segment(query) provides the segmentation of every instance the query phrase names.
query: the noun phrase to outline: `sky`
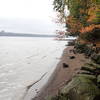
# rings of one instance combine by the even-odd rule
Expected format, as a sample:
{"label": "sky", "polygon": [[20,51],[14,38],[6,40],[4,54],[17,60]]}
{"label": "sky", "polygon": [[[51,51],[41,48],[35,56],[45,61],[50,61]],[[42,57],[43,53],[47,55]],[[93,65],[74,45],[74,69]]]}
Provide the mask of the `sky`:
{"label": "sky", "polygon": [[56,24],[52,21],[55,16],[55,12],[53,10],[53,6],[52,4],[53,0],[0,0],[0,31],[3,30],[11,32],[32,33],[52,33],[58,28]]}

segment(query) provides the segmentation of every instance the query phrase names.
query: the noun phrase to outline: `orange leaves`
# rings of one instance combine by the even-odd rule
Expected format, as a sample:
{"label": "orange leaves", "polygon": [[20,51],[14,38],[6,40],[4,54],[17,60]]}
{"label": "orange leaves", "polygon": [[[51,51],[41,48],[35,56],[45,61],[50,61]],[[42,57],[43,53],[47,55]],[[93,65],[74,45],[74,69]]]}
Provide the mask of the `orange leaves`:
{"label": "orange leaves", "polygon": [[100,10],[97,5],[96,7],[94,6],[92,7],[91,7],[85,11],[84,9],[80,9],[80,12],[78,13],[83,13],[83,14],[87,12],[88,15],[85,17],[87,17],[86,22],[87,23],[91,24],[88,26],[84,26],[82,22],[83,21],[81,21],[77,19],[74,18],[76,17],[70,16],[69,15],[67,22],[70,26],[70,27],[69,31],[72,32],[80,32],[80,34],[83,33],[92,32],[95,28],[99,28],[100,30],[100,24],[96,24],[96,21],[95,21],[97,18],[97,14],[96,16],[97,12],[100,12]]}
{"label": "orange leaves", "polygon": [[93,7],[89,9],[88,12],[89,17],[88,18],[87,22],[92,22],[94,18],[95,20],[96,17],[95,8]]}
{"label": "orange leaves", "polygon": [[[58,18],[56,22],[59,22],[63,24],[64,23],[66,23],[67,30],[70,34],[71,32],[71,35],[79,35],[80,37],[80,34],[85,33],[86,33],[90,34],[94,32],[95,35],[94,29],[95,30],[97,28],[99,28],[100,30],[100,0],[66,0],[68,1],[64,0],[65,1],[67,2],[65,5],[63,1],[64,6],[69,5],[68,6],[69,12],[70,10],[69,16],[66,16],[66,13],[64,12],[66,8],[64,7],[63,12],[60,12],[60,14],[58,14],[57,18]],[[60,9],[62,7],[62,3],[63,0],[54,0],[58,2],[58,6],[60,6]],[[57,1],[61,1],[61,2],[59,2]]]}
{"label": "orange leaves", "polygon": [[88,17],[89,15],[87,22],[91,23],[92,21],[92,24],[97,17],[96,14],[97,10],[98,12],[98,7],[97,6],[95,7],[96,6],[89,8],[88,11]]}
{"label": "orange leaves", "polygon": [[83,27],[80,31],[81,33],[85,33],[93,31],[95,28],[100,28],[100,25],[98,25],[92,24],[92,25],[85,27]]}
{"label": "orange leaves", "polygon": [[80,11],[80,13],[85,13],[85,10],[83,9],[79,9]]}
{"label": "orange leaves", "polygon": [[80,23],[80,21],[76,19],[72,16],[68,16],[66,23],[67,24],[69,25],[68,29],[69,27],[68,31],[72,33],[75,33],[80,31],[78,30],[82,29],[80,28],[84,26]]}
{"label": "orange leaves", "polygon": [[88,22],[92,22],[96,17],[95,13],[94,15],[90,16],[87,21]]}

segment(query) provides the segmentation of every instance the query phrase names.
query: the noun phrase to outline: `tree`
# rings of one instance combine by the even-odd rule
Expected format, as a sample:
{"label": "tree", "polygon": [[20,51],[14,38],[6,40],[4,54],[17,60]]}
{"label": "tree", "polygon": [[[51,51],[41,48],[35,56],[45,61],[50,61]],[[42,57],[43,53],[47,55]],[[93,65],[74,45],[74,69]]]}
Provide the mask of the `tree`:
{"label": "tree", "polygon": [[[100,28],[100,0],[54,0],[54,9],[62,15],[61,18],[65,20],[66,26],[68,28],[67,30],[70,34],[71,35],[75,36],[76,35],[80,36],[87,33],[89,34],[89,32],[95,34],[94,29],[99,28]],[[66,5],[67,7],[68,5],[68,9],[70,12],[69,16],[65,16]]]}

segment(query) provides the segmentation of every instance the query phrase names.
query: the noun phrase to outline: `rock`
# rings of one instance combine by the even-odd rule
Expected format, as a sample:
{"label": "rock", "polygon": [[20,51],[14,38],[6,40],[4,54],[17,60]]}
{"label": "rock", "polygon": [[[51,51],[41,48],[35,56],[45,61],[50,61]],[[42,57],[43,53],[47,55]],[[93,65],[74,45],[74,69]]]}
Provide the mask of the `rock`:
{"label": "rock", "polygon": [[92,62],[88,63],[86,63],[82,68],[81,66],[81,70],[82,74],[89,74],[97,76],[100,74],[100,65]]}
{"label": "rock", "polygon": [[70,59],[75,59],[75,56],[70,56]]}
{"label": "rock", "polygon": [[82,71],[77,74],[83,74],[90,75],[94,75],[96,74],[86,71]]}
{"label": "rock", "polygon": [[89,62],[91,63],[87,63],[81,68],[81,72],[72,78],[72,80],[63,88],[62,89],[57,96],[49,98],[51,99],[49,100],[100,100],[100,65],[93,62]]}
{"label": "rock", "polygon": [[97,78],[97,84],[100,89],[100,75],[98,75]]}
{"label": "rock", "polygon": [[48,100],[69,100],[66,95],[62,94],[58,94],[60,95],[47,99]]}
{"label": "rock", "polygon": [[85,74],[96,75],[96,76],[100,74],[100,65],[92,62],[88,63],[87,63],[82,67],[81,68],[81,72],[79,73]]}
{"label": "rock", "polygon": [[84,66],[80,68],[82,69],[81,70],[87,71],[91,73],[95,74],[95,68],[91,67],[87,67],[86,65],[86,67]]}
{"label": "rock", "polygon": [[74,41],[69,41],[67,45],[68,46],[74,46],[75,45],[75,41],[73,40]]}
{"label": "rock", "polygon": [[85,75],[79,74],[73,78],[59,93],[58,95],[49,99],[46,100],[100,100],[98,99],[100,96],[100,89],[94,84],[94,80],[96,80],[96,77],[93,75]]}
{"label": "rock", "polygon": [[82,79],[82,77],[90,80],[94,82],[96,81],[96,76],[95,75],[91,75],[83,74],[85,75],[81,74],[77,74],[76,77],[81,77]]}
{"label": "rock", "polygon": [[91,61],[90,63],[86,63],[85,66],[92,67],[96,69],[96,70],[100,70],[100,65],[95,63]]}
{"label": "rock", "polygon": [[63,64],[63,68],[68,68],[70,66],[68,64],[64,63]]}
{"label": "rock", "polygon": [[100,64],[100,54],[95,54],[94,55],[93,54],[91,58],[95,63]]}
{"label": "rock", "polygon": [[98,83],[100,83],[100,75],[98,75],[97,80]]}
{"label": "rock", "polygon": [[[94,84],[93,80],[96,80],[96,77],[92,75],[77,75],[77,76],[73,78],[71,82],[67,83],[69,84],[67,85],[61,90],[61,94],[66,94],[66,98],[69,98],[64,100],[95,100],[94,99],[95,97],[99,95],[100,95],[100,91],[98,87]],[[56,99],[58,100],[62,100],[64,99]]]}

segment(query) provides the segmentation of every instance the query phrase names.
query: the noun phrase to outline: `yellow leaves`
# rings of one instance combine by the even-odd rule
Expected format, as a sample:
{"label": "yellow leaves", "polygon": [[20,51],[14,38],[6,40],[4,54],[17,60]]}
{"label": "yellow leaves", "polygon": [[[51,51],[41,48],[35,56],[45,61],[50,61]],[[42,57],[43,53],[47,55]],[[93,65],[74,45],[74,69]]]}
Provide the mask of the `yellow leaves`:
{"label": "yellow leaves", "polygon": [[95,13],[96,7],[92,7],[88,9],[88,15],[96,14]]}
{"label": "yellow leaves", "polygon": [[96,3],[97,0],[91,0],[92,3]]}
{"label": "yellow leaves", "polygon": [[97,14],[98,14],[99,11],[100,13],[100,7],[99,9],[100,6],[95,6],[88,9],[88,17],[89,15],[87,22],[91,23],[95,23],[98,18]]}

